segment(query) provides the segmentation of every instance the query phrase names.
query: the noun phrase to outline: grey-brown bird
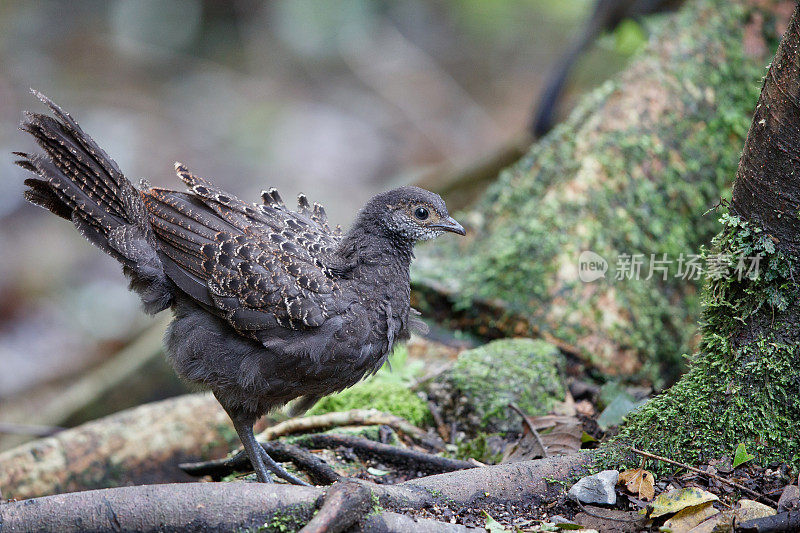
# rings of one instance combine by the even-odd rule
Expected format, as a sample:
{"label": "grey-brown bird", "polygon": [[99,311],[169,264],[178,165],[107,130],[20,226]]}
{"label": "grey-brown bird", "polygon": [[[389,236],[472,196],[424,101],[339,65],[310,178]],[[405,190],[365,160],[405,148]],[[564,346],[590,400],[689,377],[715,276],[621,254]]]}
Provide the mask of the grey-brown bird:
{"label": "grey-brown bird", "polygon": [[28,112],[20,128],[34,136],[43,154],[14,153],[22,158],[16,163],[38,176],[26,180],[25,198],[70,221],[93,244],[118,260],[148,314],[171,309],[174,317],[164,337],[168,359],[179,376],[211,390],[230,417],[260,481],[270,482],[269,471],[294,484],[305,484],[272,460],[254,438],[253,425],[260,416],[297,398],[294,411],[302,412],[323,396],[343,390],[380,369],[397,341],[408,337],[414,312],[410,307],[409,269],[415,242],[450,232],[465,235],[464,229],[449,214],[440,196],[417,187],[402,187],[374,196],[361,210],[348,233],[330,229],[323,207],[300,195],[296,212],[287,208],[274,188],[262,193],[263,204],[245,203],[177,164],[175,170],[188,189],[184,192],[149,187],[145,182],[138,188],[125,178],[114,161],[68,115],[46,97],[34,92],[52,111],[55,117]]}

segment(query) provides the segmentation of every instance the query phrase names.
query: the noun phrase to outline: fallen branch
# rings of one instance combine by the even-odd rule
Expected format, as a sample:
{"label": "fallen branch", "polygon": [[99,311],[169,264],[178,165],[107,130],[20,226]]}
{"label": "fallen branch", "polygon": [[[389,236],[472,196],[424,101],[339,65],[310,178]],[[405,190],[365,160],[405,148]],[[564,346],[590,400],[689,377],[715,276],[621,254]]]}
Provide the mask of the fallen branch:
{"label": "fallen branch", "polygon": [[758,499],[767,501],[773,505],[777,502],[765,495],[759,493],[733,481],[713,473],[707,472],[693,466],[640,450],[632,447],[631,451],[636,454],[645,457],[663,462],[689,470],[693,472],[707,476],[720,482],[736,488]]}
{"label": "fallen branch", "polygon": [[[154,531],[189,529],[195,530],[255,528],[277,524],[298,528],[307,523],[323,499],[325,491],[319,488],[273,484],[232,482],[228,483],[188,483],[126,487],[60,494],[30,500],[0,504],[0,521],[6,531],[43,530],[67,533],[90,530],[121,530]],[[358,480],[350,480],[368,488],[383,507],[392,511],[412,510],[434,505],[445,505],[457,510],[466,506],[477,507],[499,501],[518,503],[546,497],[554,490],[563,490],[559,483],[580,475],[593,460],[593,453],[580,454],[476,468],[425,477],[394,485],[378,485]],[[419,521],[390,513],[367,517],[363,531],[377,530],[368,524],[396,524],[387,531],[414,531],[413,524],[419,523],[425,526],[415,531],[439,531],[431,528],[442,523],[431,521]],[[452,531],[467,531],[464,527]]]}
{"label": "fallen branch", "polygon": [[[200,529],[230,529],[267,525],[279,516],[282,521],[291,520],[300,525],[308,521],[325,493],[322,489],[274,484],[235,483],[189,483],[127,487],[63,494],[0,505],[0,523],[9,530],[55,530],[64,532],[92,530],[125,529],[148,531],[185,528]],[[395,485],[377,485],[362,481],[351,481],[368,487],[384,507],[394,510],[417,509],[435,504],[453,507],[476,506],[495,501],[522,502],[534,497],[544,497],[553,487],[550,481],[567,480],[592,461],[592,454],[581,454],[492,466],[425,477]]]}
{"label": "fallen branch", "polygon": [[362,409],[354,409],[346,412],[335,412],[319,415],[290,419],[270,427],[265,430],[257,436],[258,440],[271,441],[283,436],[300,433],[318,432],[337,427],[347,426],[386,425],[398,432],[408,435],[417,441],[430,446],[431,439],[427,433],[401,417],[373,409],[366,410]]}
{"label": "fallen branch", "polygon": [[[329,485],[342,479],[325,461],[297,446],[281,442],[275,442],[260,443],[270,456],[277,461],[284,462],[290,461],[298,468],[306,472],[314,485]],[[184,472],[195,477],[210,476],[215,482],[235,472],[252,471],[252,466],[246,454],[243,450],[229,458],[195,463],[185,463],[178,465]]]}
{"label": "fallen branch", "polygon": [[439,473],[474,468],[476,467],[468,462],[386,444],[355,436],[331,434],[314,434],[300,437],[295,443],[308,448],[318,448],[333,449],[340,447],[351,449],[358,457],[376,459],[389,464],[402,466],[428,473]]}
{"label": "fallen branch", "polygon": [[184,396],[148,404],[114,414],[59,433],[51,437],[29,442],[0,454],[0,477],[5,497],[21,499],[51,494],[55,492],[69,492],[127,484],[147,483],[154,481],[187,481],[191,479],[177,468],[178,463],[227,453],[235,438],[228,417],[213,397],[205,393]]}

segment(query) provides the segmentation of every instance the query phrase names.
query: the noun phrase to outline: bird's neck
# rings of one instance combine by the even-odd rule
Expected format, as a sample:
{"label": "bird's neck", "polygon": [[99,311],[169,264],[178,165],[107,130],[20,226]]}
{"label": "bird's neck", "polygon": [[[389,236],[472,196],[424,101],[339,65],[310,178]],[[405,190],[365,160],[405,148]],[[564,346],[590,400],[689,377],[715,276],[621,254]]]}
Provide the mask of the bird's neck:
{"label": "bird's neck", "polygon": [[389,267],[395,270],[405,271],[407,277],[413,254],[413,242],[403,238],[391,236],[380,230],[361,223],[358,220],[345,236],[337,252],[344,262],[355,266],[358,270],[367,271],[372,269],[369,267],[384,268]]}

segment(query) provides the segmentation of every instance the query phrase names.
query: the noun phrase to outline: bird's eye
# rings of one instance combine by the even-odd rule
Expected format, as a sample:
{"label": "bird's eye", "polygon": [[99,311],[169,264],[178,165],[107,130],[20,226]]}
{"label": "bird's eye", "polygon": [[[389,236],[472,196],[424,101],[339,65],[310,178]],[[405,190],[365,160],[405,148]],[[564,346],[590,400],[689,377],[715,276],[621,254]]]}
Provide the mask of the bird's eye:
{"label": "bird's eye", "polygon": [[429,212],[426,208],[422,207],[417,207],[414,212],[415,217],[420,220],[426,220],[429,216]]}

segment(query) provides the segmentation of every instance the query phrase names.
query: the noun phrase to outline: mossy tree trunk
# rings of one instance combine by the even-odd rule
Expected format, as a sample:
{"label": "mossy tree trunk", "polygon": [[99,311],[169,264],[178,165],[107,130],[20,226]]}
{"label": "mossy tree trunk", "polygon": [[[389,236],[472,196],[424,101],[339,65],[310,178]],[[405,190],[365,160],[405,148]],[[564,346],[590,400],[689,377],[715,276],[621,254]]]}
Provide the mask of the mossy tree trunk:
{"label": "mossy tree trunk", "polygon": [[[723,226],[711,252],[730,274],[712,280],[705,286],[701,330],[703,339],[690,371],[680,382],[632,416],[610,449],[620,451],[628,444],[688,462],[702,461],[731,453],[742,442],[760,463],[787,462],[800,468],[800,276],[800,51],[800,8],[799,4],[767,74],[738,168],[731,205],[722,218]],[[740,278],[735,267],[742,256],[761,256],[758,272]]]}
{"label": "mossy tree trunk", "polygon": [[[540,336],[588,360],[605,372],[675,378],[683,367],[681,354],[697,347],[695,324],[699,315],[699,281],[677,277],[677,262],[681,255],[696,254],[720,230],[715,215],[703,215],[729,188],[765,67],[794,3],[753,0],[699,0],[687,3],[679,13],[655,19],[650,43],[623,74],[587,96],[568,120],[536,145],[515,167],[503,173],[471,211],[460,215],[468,228],[469,238],[420,248],[413,272],[416,303],[424,312],[439,319],[457,318],[450,325],[488,336]],[[579,280],[578,258],[585,249],[598,253],[610,266],[604,278],[587,283]],[[643,254],[640,280],[616,279],[623,255]],[[666,281],[658,270],[648,280],[650,259],[664,256],[672,261]]]}

